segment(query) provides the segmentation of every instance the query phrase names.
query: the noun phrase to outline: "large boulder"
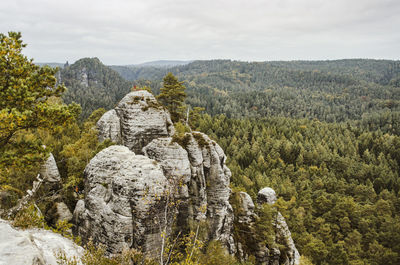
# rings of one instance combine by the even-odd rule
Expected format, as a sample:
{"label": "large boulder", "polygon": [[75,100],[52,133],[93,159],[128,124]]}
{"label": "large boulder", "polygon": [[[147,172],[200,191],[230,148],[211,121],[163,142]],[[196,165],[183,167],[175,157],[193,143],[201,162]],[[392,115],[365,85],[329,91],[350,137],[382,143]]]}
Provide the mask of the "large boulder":
{"label": "large boulder", "polygon": [[126,146],[137,154],[141,154],[143,148],[154,139],[171,136],[175,133],[174,128],[168,111],[161,105],[157,101],[153,95],[147,91],[143,90],[128,93],[118,104],[115,109],[109,111],[104,114],[97,123],[97,128],[99,132],[99,140],[102,141],[109,139],[116,143]]}
{"label": "large boulder", "polygon": [[115,109],[120,120],[122,144],[126,146],[136,153],[140,154],[143,148],[154,139],[164,137],[172,136],[174,133],[174,128],[169,114],[156,100],[152,94],[144,90],[135,91],[128,94],[121,100]]}
{"label": "large boulder", "polygon": [[38,229],[18,230],[14,228],[7,222],[0,219],[0,264],[27,265],[39,265],[44,264],[54,265],[59,264],[57,261],[57,255],[61,254],[70,259],[77,258],[77,264],[81,264],[80,259],[84,251],[82,247],[77,246],[74,242],[48,230]]}
{"label": "large boulder", "polygon": [[164,216],[165,196],[168,184],[161,168],[157,162],[141,155],[137,155],[124,146],[111,146],[99,152],[90,162],[85,169],[85,199],[78,202],[74,212],[74,220],[76,227],[74,232],[86,241],[91,237],[95,242],[105,244],[109,253],[117,253],[127,248],[140,246],[143,251],[156,251],[160,246],[159,226],[165,224]]}

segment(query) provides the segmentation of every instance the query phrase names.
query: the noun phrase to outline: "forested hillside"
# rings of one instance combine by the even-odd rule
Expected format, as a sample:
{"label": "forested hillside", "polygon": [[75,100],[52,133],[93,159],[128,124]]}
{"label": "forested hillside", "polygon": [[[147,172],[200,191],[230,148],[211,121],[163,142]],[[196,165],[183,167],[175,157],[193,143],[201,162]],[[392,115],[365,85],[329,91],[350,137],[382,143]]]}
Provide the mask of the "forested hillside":
{"label": "forested hillside", "polygon": [[154,93],[158,93],[162,77],[170,71],[178,76],[181,80],[185,80],[188,94],[187,103],[193,106],[204,107],[210,115],[223,114],[233,118],[251,117],[282,116],[286,117],[314,119],[330,122],[357,121],[363,128],[373,130],[379,129],[386,132],[400,134],[400,61],[353,59],[355,60],[321,61],[263,62],[250,63],[226,60],[196,61],[187,65],[167,69],[163,68],[131,68],[125,67],[115,68],[121,75],[139,85],[148,85],[152,87]]}
{"label": "forested hillside", "polygon": [[82,107],[82,115],[85,119],[96,109],[100,108],[111,109],[126,93],[130,91],[131,84],[122,78],[119,74],[103,64],[96,58],[83,58],[71,65],[65,65],[58,75],[58,83],[63,83],[67,87],[67,91],[63,96],[64,102],[69,103],[74,102],[79,103]]}
{"label": "forested hillside", "polygon": [[400,137],[376,132],[366,132],[348,125],[331,124],[317,121],[272,117],[261,119],[244,119],[240,120],[230,119],[222,115],[211,117],[206,115],[198,122],[198,129],[206,133],[219,143],[228,155],[228,166],[231,170],[234,190],[245,190],[254,198],[260,188],[267,186],[274,188],[280,197],[276,205],[288,221],[295,242],[301,254],[310,257],[314,264],[400,264],[400,201],[399,197],[400,183],[399,175],[400,165]]}

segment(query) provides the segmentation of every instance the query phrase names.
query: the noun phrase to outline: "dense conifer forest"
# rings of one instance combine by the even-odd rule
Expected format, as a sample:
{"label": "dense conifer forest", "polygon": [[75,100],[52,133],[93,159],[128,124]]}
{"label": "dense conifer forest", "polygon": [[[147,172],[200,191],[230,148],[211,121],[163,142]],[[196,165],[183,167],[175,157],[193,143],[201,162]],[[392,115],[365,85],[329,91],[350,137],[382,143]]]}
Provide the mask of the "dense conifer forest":
{"label": "dense conifer forest", "polygon": [[232,171],[233,190],[237,192],[241,190],[246,191],[254,198],[260,188],[267,186],[274,188],[280,197],[275,207],[287,218],[295,243],[301,254],[310,257],[314,264],[399,264],[400,250],[400,182],[399,178],[400,160],[400,137],[380,132],[368,132],[346,124],[337,124],[315,121],[277,117],[271,117],[260,119],[230,119],[223,115],[212,116],[206,115],[197,123],[198,129],[206,133],[216,140],[226,152],[228,159],[228,166]]}
{"label": "dense conifer forest", "polygon": [[285,117],[315,119],[328,122],[339,122],[350,121],[366,129],[383,131],[396,134],[400,133],[400,61],[352,59],[354,60],[320,61],[265,62],[250,63],[226,60],[196,61],[187,65],[165,69],[151,67],[133,68],[125,67],[113,68],[118,71],[128,80],[133,80],[135,84],[151,86],[154,92],[158,93],[162,77],[170,71],[185,82],[188,94],[187,103],[193,106],[204,107],[209,115],[223,114],[229,117],[236,118],[279,116]]}

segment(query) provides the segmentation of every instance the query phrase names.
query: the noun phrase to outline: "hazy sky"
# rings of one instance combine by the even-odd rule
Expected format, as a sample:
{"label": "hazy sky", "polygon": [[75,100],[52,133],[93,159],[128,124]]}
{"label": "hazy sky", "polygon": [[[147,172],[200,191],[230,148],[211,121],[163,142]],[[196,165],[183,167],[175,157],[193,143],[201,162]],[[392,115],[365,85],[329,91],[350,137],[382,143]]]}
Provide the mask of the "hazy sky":
{"label": "hazy sky", "polygon": [[72,62],[83,57],[97,57],[107,64],[130,64],[148,61],[166,59],[188,60],[193,59],[215,59],[222,58],[249,61],[284,60],[306,59],[373,58],[400,59],[400,0],[217,0],[62,0],[1,0],[0,9],[0,32],[21,31],[24,40],[28,45],[24,54],[38,62]]}

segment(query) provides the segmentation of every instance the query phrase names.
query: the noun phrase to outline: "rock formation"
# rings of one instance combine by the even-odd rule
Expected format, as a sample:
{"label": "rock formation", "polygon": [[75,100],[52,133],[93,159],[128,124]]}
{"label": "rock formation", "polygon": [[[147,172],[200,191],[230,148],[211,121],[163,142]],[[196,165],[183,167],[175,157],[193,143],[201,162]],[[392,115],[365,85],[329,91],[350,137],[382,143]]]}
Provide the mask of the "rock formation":
{"label": "rock formation", "polygon": [[121,136],[120,124],[120,120],[115,110],[113,109],[109,111],[105,113],[104,113],[97,123],[97,125],[99,133],[99,141],[101,142],[107,139],[109,139],[115,143],[117,144],[121,144],[122,143]]}
{"label": "rock formation", "polygon": [[[237,242],[238,248],[238,256],[245,260],[247,254],[251,254],[255,256],[258,264],[273,265],[298,265],[300,262],[300,256],[295,246],[288,227],[284,218],[279,211],[273,217],[272,223],[275,233],[273,236],[274,246],[269,246],[262,241],[257,237],[257,231],[255,230],[257,215],[255,206],[250,196],[246,192],[241,192],[238,194],[239,198],[239,210],[236,217],[237,225],[240,230],[249,232],[247,235],[243,235],[245,246],[240,242]],[[257,201],[259,209],[264,202],[272,206],[276,201],[277,199],[275,191],[271,188],[267,187],[260,190],[257,196]],[[285,250],[283,254],[276,245],[281,245],[285,246]]]}
{"label": "rock formation", "polygon": [[14,228],[7,222],[0,219],[0,264],[13,264],[17,265],[34,264],[45,264],[54,265],[58,264],[56,254],[64,254],[67,258],[71,259],[75,257],[78,259],[78,264],[80,264],[79,259],[83,254],[83,248],[76,245],[72,241],[50,231],[46,230],[38,229],[18,230]]}
{"label": "rock formation", "polygon": [[154,139],[164,137],[172,136],[174,133],[174,128],[168,112],[161,106],[158,103],[152,94],[144,90],[129,93],[121,100],[115,109],[120,120],[122,144],[136,153],[141,153],[143,147],[144,147]]}
{"label": "rock formation", "polygon": [[145,251],[152,250],[159,240],[159,229],[157,222],[164,209],[165,203],[163,199],[167,186],[167,180],[157,162],[141,155],[137,155],[124,146],[112,146],[98,153],[90,162],[85,169],[85,200],[78,201],[74,214],[74,221],[77,225],[77,233],[85,240],[91,238],[96,242],[106,245],[109,252],[115,253],[131,247],[140,247]]}
{"label": "rock formation", "polygon": [[54,157],[52,153],[51,152],[48,158],[45,163],[41,166],[40,172],[39,172],[45,183],[43,184],[50,184],[51,186],[55,186],[59,185],[61,181],[61,177],[58,168]]}
{"label": "rock formation", "polygon": [[[160,228],[168,227],[167,232],[171,232],[172,225],[183,232],[190,230],[190,225],[206,221],[207,225],[206,240],[220,240],[233,255],[238,249],[233,238],[233,224],[236,217],[243,225],[250,225],[254,220],[254,203],[246,193],[241,194],[246,202],[244,214],[235,217],[229,199],[231,194],[229,186],[231,173],[225,164],[226,157],[220,146],[206,135],[199,132],[192,132],[184,134],[182,139],[173,138],[175,130],[167,110],[158,104],[153,95],[146,91],[134,91],[125,96],[114,110],[107,111],[97,123],[100,141],[109,139],[118,144],[103,150],[92,159],[85,169],[85,199],[78,202],[74,213],[75,233],[85,240],[91,237],[94,241],[105,244],[109,252],[114,253],[133,246],[154,254],[160,249]],[[177,202],[172,210],[168,203],[172,201]],[[267,253],[262,254],[268,259],[270,255],[265,246]]]}

